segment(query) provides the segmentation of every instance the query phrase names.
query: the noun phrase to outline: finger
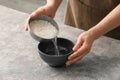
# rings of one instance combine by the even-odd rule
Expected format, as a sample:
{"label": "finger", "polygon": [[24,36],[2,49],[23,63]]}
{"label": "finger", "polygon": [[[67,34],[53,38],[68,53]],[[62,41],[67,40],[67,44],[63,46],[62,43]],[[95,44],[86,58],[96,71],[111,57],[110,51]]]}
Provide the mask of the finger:
{"label": "finger", "polygon": [[[74,58],[83,54],[87,51],[89,50],[87,49],[86,45],[82,45],[81,48],[80,48],[68,57],[68,60],[70,60]],[[78,56],[78,54],[79,54],[79,55]]]}
{"label": "finger", "polygon": [[76,57],[80,56],[81,55],[77,52],[79,51],[75,51],[75,52],[71,54],[68,58],[68,60],[70,60]]}
{"label": "finger", "polygon": [[47,15],[53,19],[55,15]]}
{"label": "finger", "polygon": [[45,14],[45,9],[41,7],[39,8],[31,14],[31,18],[36,18],[41,15]]}
{"label": "finger", "polygon": [[74,47],[73,46],[73,51],[74,51],[78,50],[81,46],[83,42],[81,39],[78,39]]}
{"label": "finger", "polygon": [[71,60],[68,60],[66,63],[67,67],[68,66],[82,59],[87,53],[87,52],[82,55],[75,58]]}
{"label": "finger", "polygon": [[30,17],[31,16],[29,16],[26,21],[25,24],[25,30],[28,31],[28,24]]}

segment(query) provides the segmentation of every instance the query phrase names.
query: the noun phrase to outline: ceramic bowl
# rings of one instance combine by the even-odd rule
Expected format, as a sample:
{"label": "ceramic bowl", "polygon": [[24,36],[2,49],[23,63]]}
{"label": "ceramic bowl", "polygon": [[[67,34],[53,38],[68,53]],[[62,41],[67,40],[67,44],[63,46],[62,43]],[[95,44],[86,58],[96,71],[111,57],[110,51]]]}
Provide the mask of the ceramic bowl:
{"label": "ceramic bowl", "polygon": [[71,41],[67,39],[63,38],[57,38],[57,44],[59,52],[59,53],[60,54],[56,53],[55,49],[56,49],[54,45],[52,40],[46,41],[41,41],[38,46],[38,48],[40,56],[43,60],[44,61],[49,65],[53,67],[59,67],[64,66],[67,60],[69,55],[72,54],[73,50],[72,52],[72,49],[74,45],[75,44]]}
{"label": "ceramic bowl", "polygon": [[[39,41],[39,42],[43,40],[46,41],[50,39],[48,39],[46,39],[35,34],[36,33],[32,30],[32,26],[30,26],[30,23],[33,21],[38,20],[42,20],[47,21],[53,25],[56,29],[58,31],[56,35],[55,38],[57,36],[59,32],[59,30],[58,26],[56,22],[56,21],[49,17],[44,15],[42,15],[38,17],[33,19],[29,19],[29,24],[28,25],[30,34],[32,37],[33,38],[38,41]],[[53,39],[54,37],[52,38],[51,39]],[[37,25],[36,27],[38,27]]]}

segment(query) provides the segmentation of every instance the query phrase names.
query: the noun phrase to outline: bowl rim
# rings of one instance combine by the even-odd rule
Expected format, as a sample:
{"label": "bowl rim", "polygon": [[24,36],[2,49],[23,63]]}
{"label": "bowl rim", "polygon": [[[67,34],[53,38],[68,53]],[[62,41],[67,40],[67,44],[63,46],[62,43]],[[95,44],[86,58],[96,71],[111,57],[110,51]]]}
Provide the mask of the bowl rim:
{"label": "bowl rim", "polygon": [[[61,55],[48,55],[43,52],[40,50],[39,51],[39,47],[40,43],[38,45],[38,50],[39,54],[42,54],[46,56],[53,57],[60,57],[67,56],[73,53],[74,51],[73,50],[68,53],[69,54]],[[57,38],[66,40],[70,42],[70,44],[71,42],[74,47],[74,43],[70,40],[66,38],[58,37]]]}
{"label": "bowl rim", "polygon": [[41,51],[39,51],[37,52],[42,52],[38,54],[42,54],[49,57],[62,57],[67,56],[73,53],[74,51],[69,52],[68,54],[62,55],[48,55]]}

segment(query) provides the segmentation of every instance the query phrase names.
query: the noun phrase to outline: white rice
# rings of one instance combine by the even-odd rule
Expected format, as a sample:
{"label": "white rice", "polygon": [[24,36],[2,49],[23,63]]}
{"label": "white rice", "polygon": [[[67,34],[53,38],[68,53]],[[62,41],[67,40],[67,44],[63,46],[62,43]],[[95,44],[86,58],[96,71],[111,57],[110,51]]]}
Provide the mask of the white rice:
{"label": "white rice", "polygon": [[50,39],[56,37],[56,36],[58,32],[58,31],[50,22],[42,20],[34,20],[36,21],[32,21],[30,24],[31,30],[38,36],[46,39]]}

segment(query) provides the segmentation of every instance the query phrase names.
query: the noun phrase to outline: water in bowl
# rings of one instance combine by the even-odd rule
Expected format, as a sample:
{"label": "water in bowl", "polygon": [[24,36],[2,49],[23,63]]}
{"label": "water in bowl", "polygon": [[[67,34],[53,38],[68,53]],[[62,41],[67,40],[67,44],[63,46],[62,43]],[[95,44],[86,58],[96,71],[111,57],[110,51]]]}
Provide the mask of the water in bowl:
{"label": "water in bowl", "polygon": [[54,45],[55,49],[55,53],[58,55],[60,55],[59,50],[57,43],[57,37],[55,37],[52,41]]}
{"label": "water in bowl", "polygon": [[57,38],[54,40],[52,40],[52,43],[54,43],[47,46],[46,50],[44,50],[45,53],[49,55],[58,55],[56,56],[64,55],[70,52],[69,51],[66,47],[65,47],[61,45],[57,45]]}

